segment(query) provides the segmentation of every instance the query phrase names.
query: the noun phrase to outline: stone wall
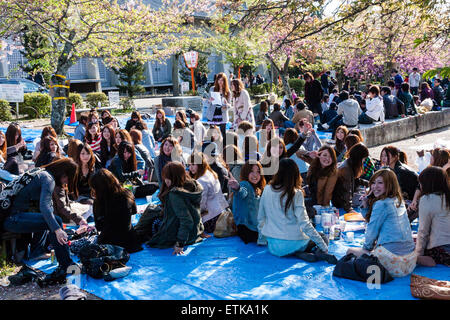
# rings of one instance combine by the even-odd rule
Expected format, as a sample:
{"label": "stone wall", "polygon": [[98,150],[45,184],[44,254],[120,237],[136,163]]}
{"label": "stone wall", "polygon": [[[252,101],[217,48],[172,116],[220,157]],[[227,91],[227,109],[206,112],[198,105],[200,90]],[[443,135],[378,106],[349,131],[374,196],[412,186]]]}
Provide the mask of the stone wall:
{"label": "stone wall", "polygon": [[384,124],[378,123],[374,125],[360,125],[359,129],[363,136],[365,141],[364,143],[369,147],[385,144],[411,137],[412,136],[450,125],[450,108],[446,108],[441,111],[429,112],[425,114],[412,117],[408,117],[400,119],[386,121]]}

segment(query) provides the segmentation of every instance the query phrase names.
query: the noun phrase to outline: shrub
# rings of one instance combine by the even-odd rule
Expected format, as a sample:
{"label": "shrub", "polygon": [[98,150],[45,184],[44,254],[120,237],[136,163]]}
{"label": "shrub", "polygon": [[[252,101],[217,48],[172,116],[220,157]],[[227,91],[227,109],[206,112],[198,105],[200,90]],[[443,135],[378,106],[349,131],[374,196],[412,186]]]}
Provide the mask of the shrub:
{"label": "shrub", "polygon": [[248,88],[248,90],[250,94],[251,95],[256,96],[254,95],[259,95],[267,93],[266,87],[265,84],[261,84],[259,85],[253,85],[253,86]]}
{"label": "shrub", "polygon": [[289,79],[288,82],[291,89],[294,89],[297,95],[298,96],[299,96],[304,94],[304,90],[305,82],[303,79]]}
{"label": "shrub", "polygon": [[87,103],[89,108],[95,108],[98,106],[98,102],[100,102],[102,107],[105,107],[109,105],[109,101],[108,98],[105,93],[101,92],[91,92],[93,93],[88,93],[86,97]]}
{"label": "shrub", "polygon": [[83,99],[81,95],[77,93],[73,92],[74,93],[69,93],[69,96],[67,100],[66,99],[66,104],[68,108],[69,112],[71,109],[71,107],[73,103],[75,103],[75,107],[76,109],[80,109],[83,108]]}
{"label": "shrub", "polygon": [[51,98],[49,94],[43,93],[33,92],[35,93],[24,93],[24,102],[19,104],[19,114],[25,114],[32,118],[38,118],[44,116],[49,116],[51,112]]}
{"label": "shrub", "polygon": [[123,109],[124,110],[130,110],[134,109],[135,105],[133,99],[129,97],[121,97],[120,100],[119,104]]}
{"label": "shrub", "polygon": [[11,109],[10,106],[9,102],[5,100],[0,100],[0,121],[8,121],[12,120],[12,115],[10,109]]}

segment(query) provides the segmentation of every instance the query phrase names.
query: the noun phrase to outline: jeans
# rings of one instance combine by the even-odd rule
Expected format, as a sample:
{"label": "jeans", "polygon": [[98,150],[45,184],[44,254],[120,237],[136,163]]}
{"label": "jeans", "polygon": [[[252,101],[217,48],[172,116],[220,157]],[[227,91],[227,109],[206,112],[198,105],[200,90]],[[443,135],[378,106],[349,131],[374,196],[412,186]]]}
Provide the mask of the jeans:
{"label": "jeans", "polygon": [[374,121],[371,117],[367,116],[368,115],[364,112],[359,116],[358,121],[359,123],[364,124],[372,124]]}
{"label": "jeans", "polygon": [[[41,213],[27,212],[19,212],[6,218],[3,225],[5,230],[15,233],[34,233],[46,231],[49,231],[49,227]],[[56,258],[61,267],[66,268],[74,262],[71,259],[68,245],[61,245],[57,240],[55,232],[49,232],[48,239],[54,250]],[[55,216],[57,223],[62,227],[62,218]]]}

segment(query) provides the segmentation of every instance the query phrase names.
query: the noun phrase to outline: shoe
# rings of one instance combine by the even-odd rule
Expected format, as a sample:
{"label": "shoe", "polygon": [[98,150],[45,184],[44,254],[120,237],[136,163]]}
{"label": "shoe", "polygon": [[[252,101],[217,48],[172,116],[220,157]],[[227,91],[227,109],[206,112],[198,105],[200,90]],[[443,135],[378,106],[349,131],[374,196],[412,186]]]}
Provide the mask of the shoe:
{"label": "shoe", "polygon": [[330,254],[326,253],[319,249],[317,249],[314,253],[318,261],[323,261],[324,259],[327,263],[336,265],[338,260],[337,259],[335,256]]}
{"label": "shoe", "polygon": [[25,284],[29,282],[31,282],[39,277],[39,275],[32,269],[24,265],[18,273],[14,275],[8,277],[9,283],[16,286]]}
{"label": "shoe", "polygon": [[308,262],[314,262],[318,261],[318,259],[315,254],[306,252],[298,252],[294,254],[296,255],[295,256],[299,258]]}
{"label": "shoe", "polygon": [[322,124],[322,128],[324,128],[326,130],[330,129],[329,128],[329,126],[326,122],[325,124]]}
{"label": "shoe", "polygon": [[51,274],[48,274],[43,277],[38,278],[37,282],[40,287],[43,288],[49,285],[62,284],[64,284],[66,281],[67,272],[67,268],[63,268],[62,266],[58,266]]}

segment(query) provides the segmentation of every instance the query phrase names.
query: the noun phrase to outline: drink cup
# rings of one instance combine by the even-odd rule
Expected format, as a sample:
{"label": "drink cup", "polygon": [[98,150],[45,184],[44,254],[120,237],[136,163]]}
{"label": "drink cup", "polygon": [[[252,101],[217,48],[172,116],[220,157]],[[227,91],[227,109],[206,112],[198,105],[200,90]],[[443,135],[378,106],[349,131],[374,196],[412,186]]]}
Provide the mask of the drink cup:
{"label": "drink cup", "polygon": [[347,231],[346,236],[348,242],[352,242],[354,239],[354,232],[348,232]]}
{"label": "drink cup", "polygon": [[340,228],[341,232],[344,232],[345,230],[346,221],[344,220],[340,220],[339,223],[340,224]]}
{"label": "drink cup", "polygon": [[152,201],[152,196],[151,195],[147,195],[146,197],[146,201],[149,203],[153,202]]}
{"label": "drink cup", "polygon": [[325,214],[322,214],[321,222],[323,227],[328,226],[326,227],[331,227],[332,221],[332,215],[328,213],[323,213]]}
{"label": "drink cup", "polygon": [[316,226],[318,226],[321,222],[321,215],[315,215],[315,218],[314,216]]}

